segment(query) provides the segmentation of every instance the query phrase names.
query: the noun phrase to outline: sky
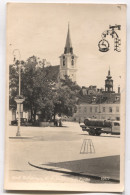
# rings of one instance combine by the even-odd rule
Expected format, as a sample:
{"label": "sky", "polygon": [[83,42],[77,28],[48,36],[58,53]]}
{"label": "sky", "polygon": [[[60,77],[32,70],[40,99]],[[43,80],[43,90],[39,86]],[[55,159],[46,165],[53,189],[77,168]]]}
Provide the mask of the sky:
{"label": "sky", "polygon": [[[74,54],[78,56],[77,65],[77,83],[81,86],[97,85],[98,88],[104,87],[106,76],[107,76],[109,67],[110,67],[112,77],[114,81],[114,90],[117,91],[118,86],[122,83],[125,71],[125,58],[126,52],[125,48],[126,44],[125,35],[126,30],[125,17],[125,6],[109,5],[75,4],[26,4],[8,3],[7,12],[7,50],[8,64],[10,64],[13,57],[13,53],[14,49],[19,49],[21,55],[21,59],[24,60],[33,55],[41,58],[42,59],[46,59],[53,65],[59,65],[60,61],[59,57],[64,51],[68,27],[68,23],[69,21],[71,39],[73,47]],[[107,38],[110,44],[110,50],[107,52],[100,52],[98,48],[98,43],[101,39],[101,35],[104,31],[109,29],[109,25],[114,25],[117,24],[121,25],[121,31],[116,31],[121,39],[121,52],[114,51],[113,44],[114,40],[110,37]]]}

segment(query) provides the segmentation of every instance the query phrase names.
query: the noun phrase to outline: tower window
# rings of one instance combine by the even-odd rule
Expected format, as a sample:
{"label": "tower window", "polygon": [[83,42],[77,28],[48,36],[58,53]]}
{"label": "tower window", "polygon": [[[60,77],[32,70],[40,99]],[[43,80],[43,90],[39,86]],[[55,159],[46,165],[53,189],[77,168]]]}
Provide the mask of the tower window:
{"label": "tower window", "polygon": [[63,56],[63,66],[65,66],[65,56]]}
{"label": "tower window", "polygon": [[65,60],[63,60],[63,66],[65,66]]}
{"label": "tower window", "polygon": [[71,65],[74,65],[74,60],[72,58]]}

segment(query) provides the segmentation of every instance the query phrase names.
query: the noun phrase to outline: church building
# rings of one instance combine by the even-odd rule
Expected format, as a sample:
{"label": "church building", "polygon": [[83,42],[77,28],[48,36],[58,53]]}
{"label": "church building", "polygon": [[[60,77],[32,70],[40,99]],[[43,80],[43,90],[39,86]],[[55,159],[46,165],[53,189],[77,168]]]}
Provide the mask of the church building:
{"label": "church building", "polygon": [[77,69],[76,65],[77,57],[73,52],[73,48],[71,40],[70,33],[69,24],[68,26],[68,31],[67,35],[66,42],[64,50],[64,52],[60,57],[60,78],[63,79],[66,77],[64,76],[69,76],[70,79],[74,82],[76,82],[76,73]]}

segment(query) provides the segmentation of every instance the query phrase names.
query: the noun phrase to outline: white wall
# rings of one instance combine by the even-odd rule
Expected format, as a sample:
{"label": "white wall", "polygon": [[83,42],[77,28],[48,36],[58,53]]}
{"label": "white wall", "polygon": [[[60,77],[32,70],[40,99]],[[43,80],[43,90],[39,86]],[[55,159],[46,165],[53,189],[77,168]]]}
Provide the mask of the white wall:
{"label": "white wall", "polygon": [[[120,104],[87,104],[83,103],[85,104],[81,104],[77,106],[77,112],[74,114],[73,119],[77,119],[75,120],[78,121],[80,120],[82,122],[85,120],[83,119],[90,117],[90,118],[107,119],[117,120],[117,117],[120,117]],[[109,111],[110,106],[112,108],[112,112]],[[117,107],[119,109],[119,113],[117,109]],[[105,112],[104,110],[105,107]]]}

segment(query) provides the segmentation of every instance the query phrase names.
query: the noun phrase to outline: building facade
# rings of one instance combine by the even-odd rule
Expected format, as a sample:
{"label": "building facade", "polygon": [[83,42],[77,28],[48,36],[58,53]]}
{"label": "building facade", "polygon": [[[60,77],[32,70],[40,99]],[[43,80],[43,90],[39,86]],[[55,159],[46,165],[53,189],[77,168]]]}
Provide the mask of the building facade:
{"label": "building facade", "polygon": [[74,114],[73,119],[75,121],[80,122],[84,122],[84,119],[89,118],[101,119],[110,120],[120,120],[120,104],[118,103],[113,104],[113,103],[94,104],[81,103],[81,104],[77,106],[77,112]]}
{"label": "building facade", "polygon": [[118,86],[118,92],[113,91],[113,82],[112,77],[110,73],[110,69],[109,68],[108,74],[105,81],[105,91],[101,88],[102,89],[98,89],[96,86],[82,87],[82,89],[79,96],[79,102],[77,106],[77,111],[73,116],[73,120],[75,121],[82,122],[87,118],[103,119],[108,120],[120,120],[120,89]]}

